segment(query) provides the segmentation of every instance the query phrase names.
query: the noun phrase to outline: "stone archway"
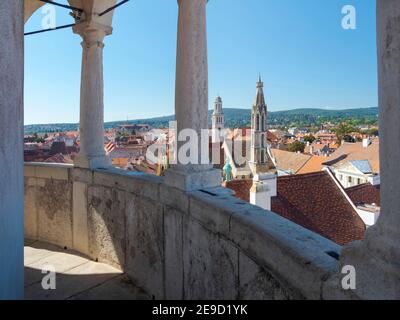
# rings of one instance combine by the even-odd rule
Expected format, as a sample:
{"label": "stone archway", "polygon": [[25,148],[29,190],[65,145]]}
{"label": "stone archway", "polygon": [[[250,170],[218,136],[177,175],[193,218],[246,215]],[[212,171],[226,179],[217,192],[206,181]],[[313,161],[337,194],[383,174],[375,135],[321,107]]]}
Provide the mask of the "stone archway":
{"label": "stone archway", "polygon": [[26,23],[34,13],[37,10],[41,7],[46,4],[46,3],[36,0],[24,0],[24,23]]}

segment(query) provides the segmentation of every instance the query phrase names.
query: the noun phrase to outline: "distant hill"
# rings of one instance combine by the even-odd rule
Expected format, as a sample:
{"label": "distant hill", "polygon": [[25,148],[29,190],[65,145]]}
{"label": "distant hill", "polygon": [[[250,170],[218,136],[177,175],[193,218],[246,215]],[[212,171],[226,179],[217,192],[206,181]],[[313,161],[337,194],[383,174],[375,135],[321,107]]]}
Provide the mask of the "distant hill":
{"label": "distant hill", "polygon": [[[307,126],[318,125],[321,123],[329,121],[332,122],[351,121],[355,124],[373,124],[377,122],[379,110],[376,106],[371,108],[365,108],[342,110],[310,109],[297,109],[284,111],[270,112],[268,121],[269,125],[290,126]],[[251,109],[244,109],[224,108],[226,127],[237,127],[250,126]],[[124,124],[148,124],[155,128],[168,127],[169,122],[174,120],[174,115],[169,116],[159,117],[154,118],[126,121],[105,122],[105,128],[108,129],[114,128]],[[69,131],[74,131],[78,129],[78,124],[71,124],[62,123],[58,124],[45,124],[29,125],[25,126],[25,134],[40,133],[60,132]],[[209,116],[213,112],[209,110]]]}

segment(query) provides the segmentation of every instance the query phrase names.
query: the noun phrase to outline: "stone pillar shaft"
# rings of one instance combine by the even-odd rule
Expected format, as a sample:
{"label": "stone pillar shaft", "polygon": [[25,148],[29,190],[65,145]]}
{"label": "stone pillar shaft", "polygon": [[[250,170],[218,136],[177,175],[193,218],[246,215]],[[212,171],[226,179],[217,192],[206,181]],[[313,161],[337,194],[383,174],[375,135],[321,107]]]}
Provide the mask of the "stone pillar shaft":
{"label": "stone pillar shaft", "polygon": [[400,140],[400,13],[400,2],[396,0],[377,0],[377,23],[379,86],[379,98],[380,118],[379,122],[380,142],[381,208],[381,212],[377,224],[369,228],[366,232],[365,240],[359,243],[353,243],[343,248],[341,258],[341,265],[351,265],[355,267],[357,278],[357,288],[354,293],[360,298],[367,299],[400,299],[400,189],[399,176],[400,150],[397,146]]}
{"label": "stone pillar shaft", "polygon": [[379,101],[380,111],[380,123],[379,127],[380,135],[380,154],[381,196],[382,200],[381,213],[378,224],[384,226],[385,230],[396,236],[400,239],[400,216],[399,212],[400,204],[400,193],[399,176],[395,173],[399,171],[400,155],[400,148],[394,147],[394,144],[399,143],[400,139],[400,27],[400,2],[395,0],[378,0],[377,18],[378,48]]}
{"label": "stone pillar shaft", "polygon": [[104,146],[104,95],[103,90],[104,86],[103,75],[103,49],[104,47],[103,40],[105,36],[111,33],[111,28],[100,25],[94,22],[84,23],[78,25],[74,28],[74,32],[80,34],[83,39],[82,45],[83,51],[82,60],[81,83],[80,112],[80,152],[74,164],[79,167],[95,169],[98,168],[104,168],[110,166],[110,162],[105,153]]}
{"label": "stone pillar shaft", "polygon": [[[166,182],[170,185],[188,191],[201,188],[213,187],[218,186],[221,182],[220,172],[212,170],[212,166],[208,163],[203,163],[201,154],[201,150],[208,149],[208,140],[204,143],[201,139],[201,131],[205,129],[208,130],[208,69],[207,46],[206,19],[206,8],[207,0],[178,0],[179,8],[178,33],[176,79],[176,91],[175,110],[177,125],[177,139],[182,131],[186,129],[191,129],[197,132],[198,142],[198,153],[193,157],[198,159],[197,163],[185,164],[180,163],[179,157],[177,157],[177,164],[166,173]],[[178,142],[178,151],[185,142]]]}
{"label": "stone pillar shaft", "polygon": [[24,0],[14,0],[12,1],[0,1],[0,137],[0,263],[0,299],[22,299],[24,295],[24,267],[23,258],[24,236],[24,219],[23,210],[24,200],[23,167],[23,99],[24,65],[23,39],[24,25]]}
{"label": "stone pillar shaft", "polygon": [[189,128],[198,131],[200,136],[201,129],[208,129],[208,66],[207,47],[206,24],[206,8],[207,0],[179,0],[178,42],[177,47],[176,88],[176,99],[175,106],[177,125],[178,131]]}
{"label": "stone pillar shaft", "polygon": [[381,212],[377,224],[367,231],[366,241],[370,249],[376,251],[383,260],[390,261],[400,261],[400,193],[398,172],[400,160],[400,149],[393,146],[400,141],[400,27],[400,3],[396,0],[379,0],[377,4],[377,28],[379,97],[380,117],[379,121],[380,139],[380,165],[381,185],[380,189],[381,197]]}

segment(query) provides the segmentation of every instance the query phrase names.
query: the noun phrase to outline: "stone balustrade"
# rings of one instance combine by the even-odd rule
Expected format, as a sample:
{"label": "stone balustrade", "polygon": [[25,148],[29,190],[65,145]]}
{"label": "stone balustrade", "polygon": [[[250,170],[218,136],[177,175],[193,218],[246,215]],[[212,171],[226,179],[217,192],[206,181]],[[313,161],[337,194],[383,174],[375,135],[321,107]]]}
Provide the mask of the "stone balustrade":
{"label": "stone balustrade", "polygon": [[289,299],[297,298],[320,299],[327,295],[343,295],[331,279],[338,278],[339,262],[332,256],[332,252],[339,254],[341,249],[338,245],[275,214],[253,206],[234,197],[228,189],[216,188],[192,192],[186,192],[168,185],[160,177],[123,171],[118,169],[96,170],[77,168],[69,165],[25,163],[25,236],[30,239],[44,241],[79,251],[96,261],[107,263],[126,272],[135,284],[157,299]]}

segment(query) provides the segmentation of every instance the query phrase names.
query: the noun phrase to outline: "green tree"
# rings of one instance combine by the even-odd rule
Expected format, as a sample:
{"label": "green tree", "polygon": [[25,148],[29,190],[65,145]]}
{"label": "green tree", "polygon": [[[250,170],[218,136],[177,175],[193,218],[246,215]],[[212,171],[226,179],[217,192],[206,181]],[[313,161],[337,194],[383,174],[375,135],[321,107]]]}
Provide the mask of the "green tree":
{"label": "green tree", "polygon": [[378,136],[379,134],[379,130],[375,128],[373,129],[366,130],[368,131],[366,133],[369,135],[374,136]]}
{"label": "green tree", "polygon": [[312,134],[305,136],[304,139],[305,142],[309,142],[310,144],[314,142],[316,139]]}
{"label": "green tree", "polygon": [[305,148],[305,144],[301,142],[297,141],[294,142],[288,145],[288,151],[293,152],[299,152],[304,153]]}
{"label": "green tree", "polygon": [[345,138],[348,139],[348,137],[345,137],[347,136],[352,132],[358,131],[355,127],[345,122],[343,122],[339,124],[335,131],[337,139],[338,139],[338,143],[341,144],[341,143]]}

